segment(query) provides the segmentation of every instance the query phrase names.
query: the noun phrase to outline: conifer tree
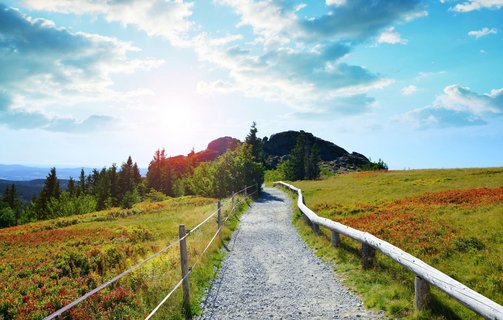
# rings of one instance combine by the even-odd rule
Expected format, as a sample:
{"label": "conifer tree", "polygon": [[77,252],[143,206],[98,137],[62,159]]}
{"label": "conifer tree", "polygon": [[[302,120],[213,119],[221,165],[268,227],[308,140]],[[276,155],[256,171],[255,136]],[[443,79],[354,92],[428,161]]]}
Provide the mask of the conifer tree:
{"label": "conifer tree", "polygon": [[87,194],[86,181],[86,176],[83,168],[82,168],[80,173],[78,185],[77,192],[78,195],[82,195]]}
{"label": "conifer tree", "polygon": [[68,182],[67,188],[68,192],[71,197],[75,196],[76,192],[75,182],[73,178],[71,176]]}
{"label": "conifer tree", "polygon": [[49,175],[46,178],[43,188],[35,202],[35,213],[38,219],[45,219],[50,218],[50,211],[48,205],[52,199],[59,199],[61,192],[60,188],[60,184],[56,174],[56,169],[53,167],[50,171]]}
{"label": "conifer tree", "polygon": [[22,201],[16,189],[15,184],[10,185],[12,186],[7,186],[6,188],[2,199],[5,204],[10,208],[11,208],[15,215],[16,223],[17,225],[19,222],[20,217],[22,210]]}
{"label": "conifer tree", "polygon": [[251,146],[251,153],[254,159],[253,160],[257,162],[263,163],[264,162],[263,141],[259,138],[257,136],[258,129],[256,127],[256,122],[253,122],[251,126],[250,131],[246,137],[245,139],[245,143]]}
{"label": "conifer tree", "polygon": [[319,178],[320,174],[320,169],[319,164],[321,160],[319,149],[317,145],[318,144],[314,144],[310,151],[309,155],[306,162],[305,177],[307,179],[315,179]]}

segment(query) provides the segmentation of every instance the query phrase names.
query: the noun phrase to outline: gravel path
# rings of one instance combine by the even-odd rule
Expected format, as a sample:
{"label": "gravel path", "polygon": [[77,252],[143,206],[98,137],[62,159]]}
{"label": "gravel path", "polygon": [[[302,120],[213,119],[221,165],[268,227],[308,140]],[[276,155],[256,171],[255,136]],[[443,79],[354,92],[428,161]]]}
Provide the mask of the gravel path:
{"label": "gravel path", "polygon": [[291,223],[291,201],[285,193],[275,188],[265,188],[260,198],[241,219],[241,223],[228,246],[232,250],[226,258],[203,303],[203,316],[199,319],[366,319],[382,319],[381,313],[365,310],[360,299],[346,289],[336,277],[330,266],[316,257],[311,249],[304,243]]}

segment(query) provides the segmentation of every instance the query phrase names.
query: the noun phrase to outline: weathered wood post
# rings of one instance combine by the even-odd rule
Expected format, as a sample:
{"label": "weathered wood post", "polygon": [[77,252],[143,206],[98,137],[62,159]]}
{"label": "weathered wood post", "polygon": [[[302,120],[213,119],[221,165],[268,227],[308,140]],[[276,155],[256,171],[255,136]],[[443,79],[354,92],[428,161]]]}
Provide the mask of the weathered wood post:
{"label": "weathered wood post", "polygon": [[375,249],[371,247],[368,243],[364,242],[362,242],[362,265],[364,270],[372,268],[374,266],[375,254]]}
{"label": "weathered wood post", "polygon": [[235,204],[235,200],[234,198],[235,194],[233,190],[231,200],[231,214],[234,213],[235,207],[234,209]]}
{"label": "weathered wood post", "polygon": [[430,300],[430,295],[429,284],[424,280],[420,277],[416,275],[415,278],[415,306],[417,310],[423,310],[427,308]]}
{"label": "weathered wood post", "polygon": [[334,247],[339,247],[340,245],[340,234],[333,230],[331,230],[331,242]]}
{"label": "weathered wood post", "polygon": [[322,234],[321,233],[319,226],[319,225],[313,222],[312,225],[313,232],[318,235]]}
{"label": "weathered wood post", "polygon": [[219,199],[217,206],[218,211],[217,216],[217,222],[219,230],[218,231],[218,235],[221,242],[222,240],[222,232],[221,228],[222,226],[221,207],[221,202]]}
{"label": "weathered wood post", "polygon": [[247,192],[248,186],[246,186],[244,190],[244,196],[247,197]]}
{"label": "weathered wood post", "polygon": [[188,272],[189,272],[188,267],[187,248],[185,235],[186,235],[185,225],[179,225],[179,238],[181,239],[180,244],[180,249],[181,267],[182,275],[183,283],[182,281],[183,295],[183,306],[185,315],[187,319],[191,319],[190,298],[190,292]]}

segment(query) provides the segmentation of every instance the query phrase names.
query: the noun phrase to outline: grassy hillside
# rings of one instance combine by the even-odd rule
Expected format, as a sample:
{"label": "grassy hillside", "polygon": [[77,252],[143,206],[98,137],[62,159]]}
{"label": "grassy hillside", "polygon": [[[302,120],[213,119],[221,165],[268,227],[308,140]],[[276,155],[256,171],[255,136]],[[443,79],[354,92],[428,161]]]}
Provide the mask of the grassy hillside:
{"label": "grassy hillside", "polygon": [[[216,209],[216,200],[207,198],[183,197],[159,202],[146,202],[135,205],[131,210],[117,209],[29,224],[0,230],[0,319],[40,319],[77,298],[164,247],[178,238],[178,224],[185,224],[190,230]],[[69,319],[133,319],[144,318],[164,297],[180,279],[179,248],[175,246],[101,292],[78,305],[66,314]],[[219,263],[222,257],[216,241],[190,275],[193,311],[197,313],[204,288],[215,273],[214,265]],[[217,229],[217,225],[213,219],[187,239],[190,267],[194,264]],[[181,319],[181,289],[158,311],[159,319]],[[224,228],[223,235],[227,239],[238,220],[234,218],[228,221],[228,227]],[[243,211],[246,205],[245,199],[239,199],[239,212]],[[229,214],[227,203],[224,214]]]}
{"label": "grassy hillside", "polygon": [[[308,206],[320,215],[373,234],[422,259],[433,266],[498,303],[503,305],[503,168],[485,169],[420,170],[360,173],[338,176],[318,181],[301,181],[292,183],[302,189]],[[295,223],[305,240],[313,246],[321,256],[337,261],[337,268],[346,280],[363,298],[367,306],[386,310],[391,317],[402,318],[475,319],[479,317],[436,289],[432,290],[434,295],[433,310],[429,312],[413,313],[413,274],[382,254],[378,254],[378,265],[374,270],[362,272],[359,252],[360,244],[343,236],[343,249],[331,249],[328,237],[315,237],[297,216]]]}

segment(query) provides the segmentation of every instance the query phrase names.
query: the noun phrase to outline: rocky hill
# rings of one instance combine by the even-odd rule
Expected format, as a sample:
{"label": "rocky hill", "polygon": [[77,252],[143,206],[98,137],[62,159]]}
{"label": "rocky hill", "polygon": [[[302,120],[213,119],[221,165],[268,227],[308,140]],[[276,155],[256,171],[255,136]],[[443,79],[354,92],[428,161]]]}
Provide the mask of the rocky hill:
{"label": "rocky hill", "polygon": [[311,133],[302,131],[285,131],[263,138],[264,146],[264,151],[267,157],[267,163],[269,168],[275,168],[280,161],[286,158],[295,145],[298,137],[302,133],[304,134],[307,144],[312,146],[316,144],[320,151],[320,157],[327,167],[332,171],[341,171],[353,170],[364,166],[370,164],[369,159],[360,153],[354,152],[350,153],[343,148],[329,141],[324,140],[315,136]]}

